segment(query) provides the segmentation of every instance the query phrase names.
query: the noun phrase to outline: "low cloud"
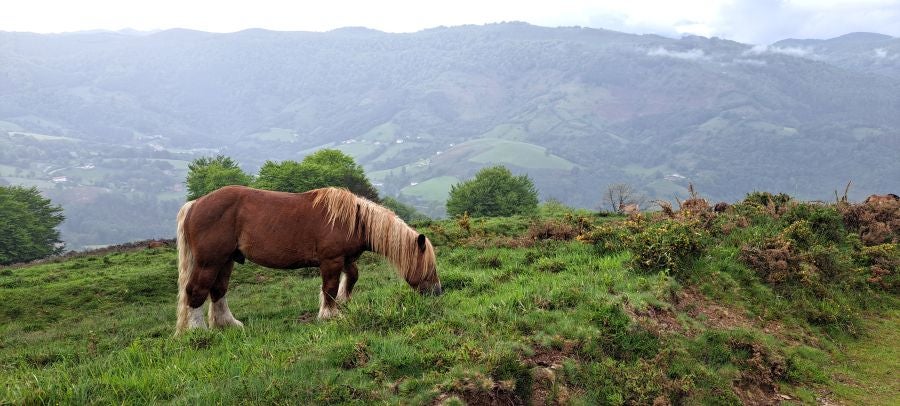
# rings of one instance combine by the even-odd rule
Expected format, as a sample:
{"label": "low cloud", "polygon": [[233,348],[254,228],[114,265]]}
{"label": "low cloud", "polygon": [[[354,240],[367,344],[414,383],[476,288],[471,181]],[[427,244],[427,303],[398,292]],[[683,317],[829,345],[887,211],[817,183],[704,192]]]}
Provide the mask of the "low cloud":
{"label": "low cloud", "polygon": [[658,47],[648,51],[646,55],[654,57],[665,57],[688,60],[703,60],[708,59],[704,51],[705,50],[695,48],[685,51],[671,51],[662,47]]}
{"label": "low cloud", "polygon": [[742,53],[743,56],[749,56],[769,54],[778,54],[809,59],[821,59],[821,56],[816,54],[813,48],[807,47],[785,47],[761,45],[756,45]]}
{"label": "low cloud", "polygon": [[766,60],[752,59],[742,58],[738,58],[733,60],[733,63],[738,64],[756,66],[766,66],[767,64]]}
{"label": "low cloud", "polygon": [[876,58],[883,59],[887,57],[888,55],[887,51],[883,48],[878,48],[874,50]]}

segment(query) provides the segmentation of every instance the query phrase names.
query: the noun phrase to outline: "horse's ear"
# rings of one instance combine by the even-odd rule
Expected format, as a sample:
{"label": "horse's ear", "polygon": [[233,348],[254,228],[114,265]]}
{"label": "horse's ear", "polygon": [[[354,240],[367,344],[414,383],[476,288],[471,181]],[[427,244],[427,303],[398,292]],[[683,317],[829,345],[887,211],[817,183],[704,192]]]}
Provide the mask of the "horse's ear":
{"label": "horse's ear", "polygon": [[425,248],[426,238],[424,234],[419,234],[417,238],[417,244],[420,250],[424,252]]}

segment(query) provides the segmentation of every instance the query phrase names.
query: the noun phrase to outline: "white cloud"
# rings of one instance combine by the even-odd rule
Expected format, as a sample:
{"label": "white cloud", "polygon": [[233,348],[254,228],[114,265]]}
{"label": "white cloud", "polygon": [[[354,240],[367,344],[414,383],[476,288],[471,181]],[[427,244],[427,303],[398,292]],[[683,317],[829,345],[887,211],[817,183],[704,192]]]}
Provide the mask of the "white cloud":
{"label": "white cloud", "polygon": [[814,49],[810,47],[785,47],[762,45],[756,45],[742,53],[743,56],[748,56],[768,54],[781,54],[800,58],[815,59],[819,59],[822,57],[815,53]]}
{"label": "white cloud", "polygon": [[738,58],[733,61],[735,64],[739,64],[755,66],[766,66],[767,64],[768,63],[764,60],[753,59],[745,58]]}
{"label": "white cloud", "polygon": [[647,56],[656,56],[690,60],[699,60],[708,59],[704,51],[705,50],[695,48],[685,51],[671,51],[662,47],[658,47],[648,51]]}
{"label": "white cloud", "polygon": [[888,54],[886,50],[883,48],[878,48],[874,50],[876,59],[877,58],[882,59],[886,58]]}

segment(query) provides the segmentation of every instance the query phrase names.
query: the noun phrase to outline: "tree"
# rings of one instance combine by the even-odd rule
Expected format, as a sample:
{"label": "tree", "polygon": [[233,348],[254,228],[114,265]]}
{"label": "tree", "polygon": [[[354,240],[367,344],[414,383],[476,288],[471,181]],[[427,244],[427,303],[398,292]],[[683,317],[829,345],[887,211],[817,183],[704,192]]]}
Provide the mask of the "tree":
{"label": "tree", "polygon": [[60,253],[63,249],[56,227],[64,220],[61,207],[57,205],[52,205],[50,200],[43,198],[38,190],[34,187],[26,188],[19,186],[0,186],[0,265],[29,261]]}
{"label": "tree", "polygon": [[378,192],[372,185],[366,176],[362,167],[355,162],[353,158],[338,150],[330,149],[322,149],[308,156],[301,162],[291,161],[274,162],[268,160],[261,168],[253,186],[263,189],[298,193],[329,186],[343,187],[358,195],[374,201],[379,201]]}
{"label": "tree", "polygon": [[633,189],[630,185],[623,183],[609,185],[606,193],[601,204],[601,207],[605,205],[607,206],[610,212],[623,213],[626,208],[630,206],[636,208],[643,204],[644,198]]}
{"label": "tree", "polygon": [[188,192],[187,200],[194,200],[222,187],[230,185],[249,185],[252,180],[250,176],[243,172],[231,158],[223,155],[219,155],[213,158],[205,157],[196,159],[190,163],[188,167],[189,171],[185,182]]}
{"label": "tree", "polygon": [[501,165],[480,170],[473,179],[452,186],[449,198],[446,205],[448,214],[455,216],[468,212],[470,216],[476,217],[491,216],[507,216],[519,214],[531,214],[536,212],[538,203],[537,192],[532,181],[527,175],[513,176],[509,170]]}

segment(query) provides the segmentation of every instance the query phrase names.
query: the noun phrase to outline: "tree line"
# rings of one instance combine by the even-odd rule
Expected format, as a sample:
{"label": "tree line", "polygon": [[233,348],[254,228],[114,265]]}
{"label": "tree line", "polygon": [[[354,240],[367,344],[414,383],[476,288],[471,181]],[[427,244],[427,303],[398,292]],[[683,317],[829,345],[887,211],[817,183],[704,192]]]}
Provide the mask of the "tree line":
{"label": "tree line", "polygon": [[[351,157],[338,150],[322,149],[308,156],[299,162],[289,160],[278,162],[266,161],[255,177],[244,172],[233,159],[226,156],[207,157],[196,159],[190,164],[186,182],[189,200],[193,200],[224,186],[241,185],[270,190],[298,193],[329,186],[346,188],[357,195],[387,206],[407,222],[425,217],[413,208],[390,197],[381,198],[366,176],[362,167]],[[471,216],[507,216],[519,214],[532,214],[536,212],[538,200],[537,191],[531,179],[526,175],[515,176],[503,165],[481,169],[473,179],[452,186],[447,204],[448,215],[455,216],[467,213]]]}
{"label": "tree line", "polygon": [[[404,204],[392,197],[382,197],[366,176],[364,170],[352,157],[333,149],[323,149],[308,156],[301,161],[266,161],[255,177],[245,173],[233,159],[223,155],[199,158],[192,161],[185,181],[188,200],[194,200],[224,186],[241,185],[263,189],[298,193],[329,186],[346,188],[357,195],[385,205],[406,221],[422,220],[427,218],[412,207]],[[61,253],[64,249],[57,227],[65,220],[60,205],[55,205],[34,187],[0,186],[0,265],[29,261]],[[475,217],[533,214],[537,211],[538,195],[532,180],[526,175],[515,176],[502,165],[482,169],[471,179],[452,186],[447,204],[447,212],[452,216],[467,215]]]}

